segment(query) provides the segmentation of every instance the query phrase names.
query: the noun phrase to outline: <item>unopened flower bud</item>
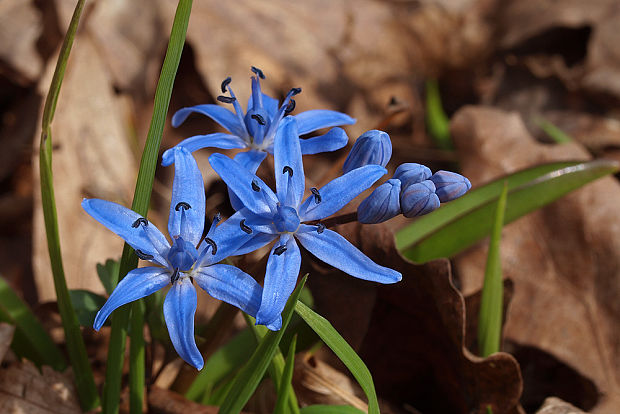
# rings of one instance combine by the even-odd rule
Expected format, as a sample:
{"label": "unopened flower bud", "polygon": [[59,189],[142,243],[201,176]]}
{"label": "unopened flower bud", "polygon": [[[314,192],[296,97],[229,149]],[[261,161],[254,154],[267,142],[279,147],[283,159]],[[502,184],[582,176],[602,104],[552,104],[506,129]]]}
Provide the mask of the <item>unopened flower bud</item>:
{"label": "unopened flower bud", "polygon": [[438,208],[440,205],[440,200],[435,192],[435,186],[432,181],[426,180],[419,183],[416,183],[404,188],[400,196],[401,208],[404,216],[409,218],[422,215],[427,214]]}
{"label": "unopened flower bud", "polygon": [[376,130],[370,130],[361,135],[356,141],[347,158],[343,166],[343,172],[347,173],[357,168],[371,164],[380,165],[385,167],[390,159],[392,154],[392,146],[390,138],[388,134],[382,131]]}
{"label": "unopened flower bud", "polygon": [[400,202],[400,198],[401,182],[396,179],[389,179],[373,191],[369,197],[362,201],[357,210],[358,219],[361,223],[370,224],[380,223],[388,220],[400,214],[401,213]]}
{"label": "unopened flower bud", "polygon": [[460,197],[466,193],[471,187],[470,181],[465,177],[457,173],[441,170],[431,176],[430,179],[434,184],[436,188],[436,193],[441,202],[447,202]]}
{"label": "unopened flower bud", "polygon": [[430,178],[432,174],[431,170],[427,167],[423,165],[415,163],[404,163],[397,167],[395,172],[393,178],[400,180],[403,189],[413,184],[421,182]]}

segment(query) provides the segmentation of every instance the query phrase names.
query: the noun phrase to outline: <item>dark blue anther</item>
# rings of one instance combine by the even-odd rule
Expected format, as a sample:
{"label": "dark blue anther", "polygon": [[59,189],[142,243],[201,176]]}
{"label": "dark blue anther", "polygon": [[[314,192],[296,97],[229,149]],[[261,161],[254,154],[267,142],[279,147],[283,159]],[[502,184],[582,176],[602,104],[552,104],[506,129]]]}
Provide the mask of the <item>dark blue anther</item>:
{"label": "dark blue anther", "polygon": [[292,96],[294,96],[302,92],[302,89],[300,88],[292,88],[289,93]]}
{"label": "dark blue anther", "polygon": [[171,284],[174,284],[179,278],[179,269],[177,268],[175,268],[173,274],[171,276]]}
{"label": "dark blue anther", "polygon": [[273,254],[278,256],[285,252],[287,249],[288,248],[284,245],[283,245],[276,247]]}
{"label": "dark blue anther", "polygon": [[142,223],[142,225],[146,226],[148,225],[148,221],[145,218],[141,217],[137,219],[136,219],[132,225],[133,228],[138,228]]}
{"label": "dark blue anther", "polygon": [[251,66],[251,71],[257,75],[260,79],[265,79],[265,76],[262,70],[253,66]]}
{"label": "dark blue anther", "polygon": [[295,100],[291,99],[285,110],[284,114],[287,115],[292,112],[293,112],[296,106],[296,104]]}
{"label": "dark blue anther", "polygon": [[292,177],[293,175],[293,171],[291,167],[289,166],[284,166],[283,169],[282,173],[285,174],[285,173],[289,173],[289,176]]}
{"label": "dark blue anther", "polygon": [[261,125],[266,125],[266,122],[264,118],[260,114],[256,114],[256,113],[251,115],[251,118],[255,120]]}
{"label": "dark blue anther", "polygon": [[260,187],[256,181],[254,180],[252,180],[251,184],[252,190],[256,192],[260,192]]}
{"label": "dark blue anther", "polygon": [[208,237],[206,237],[204,241],[210,246],[211,246],[212,251],[212,255],[215,255],[217,252],[217,245],[215,241]]}
{"label": "dark blue anther", "polygon": [[138,257],[143,260],[151,260],[155,257],[153,255],[147,254],[145,253],[140,250],[136,249],[135,252]]}
{"label": "dark blue anther", "polygon": [[314,195],[315,199],[315,203],[318,204],[322,201],[322,199],[318,189],[314,187],[313,186],[310,190],[313,195]]}
{"label": "dark blue anther", "polygon": [[231,77],[228,77],[222,81],[221,85],[221,89],[222,93],[226,93],[227,89],[226,90],[227,86],[231,83]]}
{"label": "dark blue anther", "polygon": [[221,95],[217,97],[217,100],[224,103],[230,104],[236,101],[236,98],[232,97],[229,97]]}
{"label": "dark blue anther", "polygon": [[191,205],[186,202],[180,202],[175,206],[175,210],[178,211],[182,208],[185,210],[187,210],[191,209]]}
{"label": "dark blue anther", "polygon": [[317,228],[316,230],[318,234],[322,234],[326,227],[323,223],[319,223],[317,224]]}
{"label": "dark blue anther", "polygon": [[245,219],[244,219],[240,221],[240,227],[245,233],[250,234],[252,233],[252,229],[248,226],[245,223]]}

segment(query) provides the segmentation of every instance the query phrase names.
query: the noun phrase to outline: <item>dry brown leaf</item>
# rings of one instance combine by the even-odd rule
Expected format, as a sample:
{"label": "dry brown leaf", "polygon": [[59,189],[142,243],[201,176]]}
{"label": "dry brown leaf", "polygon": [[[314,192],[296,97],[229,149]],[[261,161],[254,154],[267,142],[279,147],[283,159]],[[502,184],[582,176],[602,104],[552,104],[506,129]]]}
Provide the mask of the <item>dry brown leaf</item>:
{"label": "dry brown leaf", "polygon": [[15,330],[15,326],[0,321],[0,364],[3,360],[5,355],[9,348],[12,341],[14,332]]}
{"label": "dry brown leaf", "polygon": [[[384,225],[363,226],[358,224],[340,226],[339,231],[377,262],[400,271],[404,280],[393,285],[377,286],[369,282],[360,281],[333,269],[322,274],[312,271],[308,283],[314,295],[317,308],[358,351],[372,373],[378,395],[396,405],[407,404],[422,412],[444,412],[457,413],[486,412],[486,406],[490,404],[495,412],[510,413],[517,409],[521,388],[520,370],[514,358],[502,352],[485,359],[474,356],[464,346],[465,320],[464,299],[451,282],[449,263],[445,261],[436,261],[423,266],[416,266],[402,258],[395,250],[392,232]],[[337,361],[328,361],[338,367]]]}
{"label": "dry brown leaf", "polygon": [[[80,288],[103,292],[103,288],[97,278],[95,267],[96,263],[120,256],[123,241],[86,214],[82,209],[80,203],[83,197],[96,197],[129,205],[136,175],[136,164],[130,150],[127,132],[128,115],[124,105],[114,93],[101,56],[88,33],[78,35],[69,61],[52,128],[54,184],[64,265],[69,287],[73,289]],[[54,300],[55,296],[48,255],[39,193],[35,190],[35,203],[33,239],[34,251],[33,264],[40,301]],[[42,93],[47,91],[50,77],[46,76],[41,81],[40,88]],[[47,69],[49,75],[53,70],[56,59],[52,59]],[[38,169],[34,169],[35,188],[38,188]],[[38,149],[32,163],[38,168]],[[33,138],[38,148],[39,136]]]}
{"label": "dry brown leaf", "polygon": [[42,31],[41,15],[31,0],[5,0],[0,3],[0,61],[7,63],[10,68],[14,72],[12,78],[22,84],[35,83],[41,72],[43,63],[41,57],[37,51],[36,43]]}
{"label": "dry brown leaf", "polygon": [[293,382],[298,400],[301,405],[323,404],[334,405],[349,405],[364,411],[368,411],[368,405],[358,397],[363,395],[363,391],[357,383],[348,376],[330,366],[330,365],[309,354],[300,354],[296,356],[295,363]]}
{"label": "dry brown leaf", "polygon": [[27,361],[23,363],[15,363],[5,368],[0,368],[0,412],[8,414],[19,414],[23,413],[34,414],[63,414],[82,413],[72,381],[69,375],[59,373],[46,366],[42,367],[42,373],[31,363]]}
{"label": "dry brown leaf", "polygon": [[[177,414],[181,413],[204,414],[217,414],[219,410],[218,407],[202,405],[186,399],[180,394],[164,389],[157,387],[152,387],[148,395],[148,400],[149,412],[156,414]],[[247,411],[243,411],[239,414],[251,414]]]}
{"label": "dry brown leaf", "polygon": [[585,412],[570,404],[565,402],[558,398],[554,397],[550,397],[545,400],[543,406],[535,414],[582,414]]}
{"label": "dry brown leaf", "polygon": [[[620,378],[620,340],[618,328],[620,320],[620,306],[617,299],[620,293],[620,272],[616,257],[620,247],[620,224],[617,220],[617,207],[620,203],[620,184],[613,178],[607,176],[508,226],[503,230],[501,255],[504,276],[514,280],[514,295],[505,326],[505,339],[515,346],[514,352],[553,359],[555,365],[572,375],[550,381],[551,368],[543,372],[544,378],[526,378],[541,381],[532,388],[525,382],[524,404],[540,404],[546,395],[536,396],[541,386],[550,387],[549,392],[564,392],[563,399],[582,399],[578,403],[594,405],[598,401],[593,413],[616,413],[620,404],[618,382]],[[537,143],[528,133],[518,114],[482,107],[465,107],[453,117],[452,134],[460,151],[463,172],[475,186],[504,174],[544,162],[574,159],[589,159],[589,154],[577,143],[546,145]],[[457,262],[464,295],[481,289],[486,259],[486,244],[482,243],[459,256]],[[536,366],[528,364],[530,373]]]}
{"label": "dry brown leaf", "polygon": [[552,111],[544,113],[544,118],[560,128],[570,136],[581,143],[590,150],[596,153],[600,153],[609,147],[620,148],[620,120],[614,117],[607,117],[576,111]]}

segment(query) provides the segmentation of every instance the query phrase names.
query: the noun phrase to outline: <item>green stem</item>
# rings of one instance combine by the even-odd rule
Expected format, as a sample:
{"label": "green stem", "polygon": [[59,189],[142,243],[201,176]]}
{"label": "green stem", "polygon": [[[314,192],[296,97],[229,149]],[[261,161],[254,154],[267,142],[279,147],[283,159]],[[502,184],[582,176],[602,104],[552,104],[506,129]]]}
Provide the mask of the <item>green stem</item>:
{"label": "green stem", "polygon": [[132,304],[131,328],[132,332],[130,347],[130,370],[129,374],[130,394],[130,413],[135,414],[142,414],[145,378],[145,356],[144,339],[142,333],[144,325],[144,304],[142,300],[138,300]]}
{"label": "green stem", "polygon": [[39,152],[41,195],[48,247],[55,289],[70,361],[72,366],[81,407],[86,411],[96,408],[99,404],[99,398],[77,318],[70,299],[63,267],[53,182],[52,165],[52,143],[51,124],[54,114],[65,70],[85,1],[79,0],[76,5],[71,21],[63,42],[43,111],[41,136]]}
{"label": "green stem", "polygon": [[[154,178],[163,131],[173,86],[182,52],[192,5],[192,0],[179,0],[172,28],[169,42],[155,94],[153,114],[140,164],[132,206],[133,210],[143,216],[147,215]],[[120,396],[120,386],[122,371],[127,324],[129,319],[129,308],[125,306],[116,311],[112,321],[112,329],[109,348],[104,393],[103,413],[118,413]],[[137,265],[137,259],[128,245],[124,245],[119,274],[123,276]],[[138,342],[133,352],[143,352],[144,345],[142,335],[142,329],[132,330],[132,339]],[[144,368],[138,368],[134,365],[134,370],[144,372]]]}

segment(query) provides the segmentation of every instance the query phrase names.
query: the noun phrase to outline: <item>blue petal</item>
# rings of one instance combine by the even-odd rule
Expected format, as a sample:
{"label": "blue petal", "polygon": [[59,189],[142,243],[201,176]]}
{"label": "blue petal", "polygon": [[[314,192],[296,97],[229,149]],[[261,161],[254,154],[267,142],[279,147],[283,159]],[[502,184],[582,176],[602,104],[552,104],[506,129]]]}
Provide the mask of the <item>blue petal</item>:
{"label": "blue petal", "polygon": [[[213,297],[237,307],[251,316],[255,317],[260,307],[263,289],[252,277],[234,266],[223,264],[217,264],[215,265],[201,268],[194,274],[194,278],[200,287],[206,291]],[[278,325],[277,320],[274,325]]]}
{"label": "blue petal", "polygon": [[402,188],[400,199],[402,212],[405,217],[409,218],[422,215],[427,214],[440,207],[440,200],[435,192],[435,186],[431,180],[426,180],[419,183],[415,183]]}
{"label": "blue petal", "polygon": [[[288,116],[282,120],[282,125],[276,135],[274,145],[274,163],[277,193],[280,204],[296,208],[298,207],[302,199],[305,187],[305,180],[299,136],[297,129],[296,123],[293,117]],[[285,168],[290,167],[290,171]]]}
{"label": "blue petal", "polygon": [[197,303],[197,297],[195,289],[189,277],[181,277],[174,283],[166,296],[163,308],[165,321],[173,346],[181,358],[194,367],[199,370],[203,368],[204,362],[202,356],[196,345],[194,335],[194,319]]}
{"label": "blue petal", "polygon": [[176,145],[176,146],[165,151],[162,156],[162,166],[170,166],[174,161],[174,155],[173,148],[182,147],[186,148],[189,152],[193,152],[199,149],[210,147],[214,147],[222,149],[230,149],[243,148],[247,147],[247,143],[238,136],[224,133],[214,133],[206,135],[199,135],[188,138]]}
{"label": "blue petal", "polygon": [[[267,153],[262,151],[250,150],[251,151],[241,152],[234,156],[234,160],[245,167],[249,171],[255,174],[262,161],[267,157]],[[242,201],[236,196],[234,192],[229,189],[228,191],[231,204],[234,210],[237,211],[244,207]]]}
{"label": "blue petal", "polygon": [[415,163],[403,163],[397,167],[393,176],[394,179],[398,179],[401,183],[402,188],[405,188],[413,184],[421,182],[430,178],[432,174],[430,169],[423,165]]}
{"label": "blue petal", "polygon": [[315,131],[322,128],[353,124],[357,121],[348,115],[340,112],[329,110],[309,110],[294,116],[297,121],[299,133],[301,135]]}
{"label": "blue petal", "polygon": [[242,137],[246,136],[247,134],[244,124],[240,122],[238,117],[234,113],[227,109],[217,105],[211,104],[205,104],[182,108],[175,113],[172,118],[172,126],[176,127],[183,123],[190,114],[195,112],[203,114],[209,117],[235,135]]}
{"label": "blue petal", "polygon": [[[263,93],[262,94],[262,101],[263,107],[267,112],[270,116],[271,120],[277,114],[279,107],[279,103],[278,99],[276,99]],[[247,107],[248,109],[253,108],[253,98],[254,97],[250,96]]]}
{"label": "blue petal", "polygon": [[341,128],[336,127],[327,132],[326,134],[306,139],[300,139],[301,152],[305,155],[334,151],[342,148],[348,144],[348,137],[345,131]]}
{"label": "blue petal", "polygon": [[259,249],[268,244],[278,237],[278,234],[258,233],[257,234],[241,246],[234,254],[237,255],[241,255],[253,252]]}
{"label": "blue petal", "polygon": [[386,284],[398,282],[402,279],[402,275],[398,272],[392,269],[378,265],[369,258],[339,234],[327,228],[320,233],[316,232],[316,226],[302,225],[302,228],[296,234],[296,236],[304,247],[311,253],[324,262],[352,276],[362,279]]}
{"label": "blue petal", "polygon": [[460,197],[471,189],[471,183],[467,178],[457,173],[441,170],[431,176],[430,179],[434,184],[436,188],[435,192],[441,202],[448,202]]}
{"label": "blue petal", "polygon": [[137,219],[144,219],[140,215],[133,211],[116,203],[99,199],[84,199],[81,204],[86,212],[102,224],[125,240],[131,247],[153,257],[152,262],[157,263],[163,266],[167,266],[166,256],[170,246],[164,235],[149,221],[147,225],[141,224],[133,227]]}
{"label": "blue petal", "polygon": [[145,267],[132,270],[120,281],[106,302],[96,315],[93,326],[94,330],[99,330],[113,311],[123,305],[141,298],[145,297],[166,286],[170,281],[170,275],[167,269],[163,269],[158,267]]}
{"label": "blue petal", "polygon": [[[274,210],[278,201],[274,193],[263,181],[234,160],[227,157],[221,154],[216,153],[209,156],[209,162],[212,167],[233,192],[239,197],[245,207],[257,214],[261,214],[269,213]],[[260,189],[258,192],[253,190],[252,185],[253,181]]]}
{"label": "blue petal", "polygon": [[392,152],[392,147],[391,140],[388,134],[382,131],[376,130],[369,130],[360,136],[355,142],[343,165],[343,172],[347,173],[355,169],[366,165],[373,164],[380,165],[385,167],[391,158]]}
{"label": "blue petal", "polygon": [[[236,252],[259,235],[266,233],[273,234],[271,222],[254,214],[246,208],[243,208],[215,228],[210,237],[217,245],[217,251],[214,256],[211,250],[205,251],[207,244],[203,243],[200,247],[200,256],[197,263],[207,265],[218,262],[231,255],[242,254],[252,251],[247,248],[243,249],[242,253]],[[248,227],[253,231],[249,234],[243,231],[241,227],[242,220],[244,222],[244,226]],[[256,247],[257,249],[268,242]]]}
{"label": "blue petal", "polygon": [[401,213],[400,202],[400,198],[401,182],[396,179],[389,179],[374,190],[370,196],[361,202],[357,210],[358,218],[359,223],[374,224],[383,222],[395,217]]}
{"label": "blue petal", "polygon": [[[293,237],[284,234],[272,249],[267,263],[262,300],[256,319],[258,324],[264,324],[268,325],[274,322],[280,315],[285,306],[288,299],[295,287],[300,269],[301,259],[299,248]],[[286,250],[279,254],[274,254],[276,250],[282,246],[286,246]]]}
{"label": "blue petal", "polygon": [[321,200],[319,204],[313,194],[306,199],[299,209],[301,221],[317,220],[327,217],[338,211],[358,195],[369,187],[386,173],[386,169],[378,165],[369,165],[355,169],[333,180],[319,190]]}
{"label": "blue petal", "polygon": [[185,240],[197,246],[203,234],[205,217],[205,191],[202,175],[194,158],[189,151],[181,147],[174,147],[175,168],[175,173],[173,184],[171,203],[169,211],[169,215],[168,230],[171,237],[181,236]]}

